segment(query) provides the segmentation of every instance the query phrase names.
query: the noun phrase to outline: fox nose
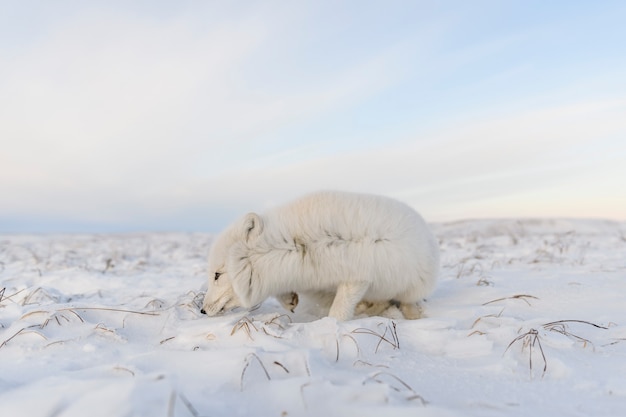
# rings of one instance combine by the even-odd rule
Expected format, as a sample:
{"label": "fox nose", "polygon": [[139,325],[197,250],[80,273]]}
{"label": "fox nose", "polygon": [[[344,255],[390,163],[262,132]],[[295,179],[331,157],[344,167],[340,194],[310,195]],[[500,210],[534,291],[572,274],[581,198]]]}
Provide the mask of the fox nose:
{"label": "fox nose", "polygon": [[203,309],[202,309],[199,311],[203,314],[206,314],[206,311]]}

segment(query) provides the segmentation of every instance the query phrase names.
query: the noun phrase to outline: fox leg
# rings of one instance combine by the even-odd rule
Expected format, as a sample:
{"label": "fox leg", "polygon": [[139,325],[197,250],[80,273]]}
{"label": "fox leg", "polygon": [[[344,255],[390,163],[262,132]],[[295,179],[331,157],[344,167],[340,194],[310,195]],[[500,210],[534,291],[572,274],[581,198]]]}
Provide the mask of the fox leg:
{"label": "fox leg", "polygon": [[339,285],[334,299],[330,309],[329,316],[341,321],[351,320],[354,315],[357,304],[361,301],[363,296],[367,291],[369,286],[367,283],[357,282],[347,282]]}

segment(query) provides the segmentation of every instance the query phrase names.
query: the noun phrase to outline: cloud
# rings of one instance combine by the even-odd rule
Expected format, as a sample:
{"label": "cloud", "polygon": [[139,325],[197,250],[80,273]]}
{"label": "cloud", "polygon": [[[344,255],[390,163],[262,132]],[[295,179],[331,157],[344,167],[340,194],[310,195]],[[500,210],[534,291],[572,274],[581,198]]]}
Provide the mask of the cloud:
{"label": "cloud", "polygon": [[[502,213],[559,212],[549,189],[570,190],[559,209],[565,216],[575,204],[573,180],[599,203],[606,200],[607,188],[593,186],[601,175],[626,177],[624,169],[611,158],[626,156],[619,141],[626,132],[621,78],[601,77],[597,71],[565,81],[545,74],[579,66],[570,61],[542,69],[535,66],[548,29],[517,22],[513,29],[476,27],[476,17],[488,22],[501,18],[497,10],[484,17],[482,10],[430,10],[414,3],[410,8],[417,21],[407,17],[405,8],[392,9],[383,17],[375,7],[355,13],[351,6],[330,6],[316,3],[231,6],[225,3],[151,7],[119,2],[56,10],[54,19],[36,16],[37,31],[14,31],[21,36],[13,43],[0,42],[0,145],[0,219],[49,219],[55,222],[135,228],[174,228],[185,224],[218,229],[239,213],[262,209],[315,189],[330,188],[387,194],[405,200],[435,220]],[[568,21],[564,29],[578,28]],[[598,145],[610,151],[597,152]]]}
{"label": "cloud", "polygon": [[24,45],[23,51],[0,68],[0,135],[3,151],[0,155],[0,192],[3,196],[3,213],[66,216],[87,222],[98,219],[115,222],[152,207],[167,212],[198,201],[185,196],[186,184],[198,182],[198,177],[214,176],[233,167],[258,164],[261,158],[253,152],[244,153],[240,150],[267,146],[257,137],[270,134],[298,120],[315,118],[369,96],[397,81],[403,49],[396,47],[376,51],[320,77],[313,76],[310,83],[264,85],[254,78],[254,65],[270,72],[277,65],[262,58],[284,36],[272,13],[251,12],[224,18],[218,23],[204,27],[192,15],[183,13],[172,19],[158,20],[118,12],[87,9],[49,28],[47,35]]}
{"label": "cloud", "polygon": [[[243,195],[252,207],[262,208],[313,190],[330,188],[379,193],[398,197],[427,212],[430,217],[437,219],[466,217],[465,208],[485,201],[482,217],[496,215],[497,211],[488,205],[490,200],[506,199],[549,187],[569,186],[570,181],[578,175],[589,177],[609,159],[626,155],[626,149],[617,147],[617,153],[606,154],[599,160],[590,161],[585,153],[572,155],[573,149],[600,146],[615,142],[626,133],[626,120],[619,116],[626,111],[626,100],[610,100],[592,103],[570,104],[512,115],[494,120],[483,120],[442,131],[432,137],[397,143],[364,152],[352,152],[274,168],[232,172],[198,186],[211,190],[211,198],[220,201],[235,201]],[[582,189],[576,194],[583,200],[588,190]],[[572,211],[566,207],[559,206],[563,216]],[[526,205],[538,205],[537,200],[526,200]],[[476,210],[472,210],[472,217],[480,213]],[[617,168],[626,176],[625,168]],[[593,182],[584,181],[589,188]]]}

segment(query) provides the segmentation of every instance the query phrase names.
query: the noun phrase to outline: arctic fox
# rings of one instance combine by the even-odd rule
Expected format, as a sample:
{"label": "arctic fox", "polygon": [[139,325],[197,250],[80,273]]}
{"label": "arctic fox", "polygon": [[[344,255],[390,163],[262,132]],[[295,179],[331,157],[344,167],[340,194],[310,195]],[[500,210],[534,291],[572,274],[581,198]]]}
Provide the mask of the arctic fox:
{"label": "arctic fox", "polygon": [[250,213],[229,227],[217,237],[210,251],[208,265],[209,274],[207,291],[203,302],[202,313],[213,316],[236,307],[251,308],[271,296],[277,297],[285,307],[292,309],[297,305],[297,293],[335,295],[328,316],[347,321],[352,318],[359,303],[390,303],[393,299],[407,319],[419,318],[422,311],[417,303],[432,292],[435,286],[439,269],[439,254],[438,243],[421,216],[406,204],[386,197],[333,191],[313,193],[262,215]]}

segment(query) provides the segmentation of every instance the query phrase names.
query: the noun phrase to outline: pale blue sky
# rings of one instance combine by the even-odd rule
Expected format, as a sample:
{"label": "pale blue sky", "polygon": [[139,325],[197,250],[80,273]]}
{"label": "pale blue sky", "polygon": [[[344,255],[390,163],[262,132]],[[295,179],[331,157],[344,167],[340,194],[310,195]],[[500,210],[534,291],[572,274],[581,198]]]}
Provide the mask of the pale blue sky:
{"label": "pale blue sky", "polygon": [[241,213],[261,210],[313,190],[331,188],[384,194],[405,200],[432,222],[481,217],[596,217],[626,220],[626,5],[623,1],[301,1],[297,2],[7,1],[0,3],[0,232],[218,231]]}

